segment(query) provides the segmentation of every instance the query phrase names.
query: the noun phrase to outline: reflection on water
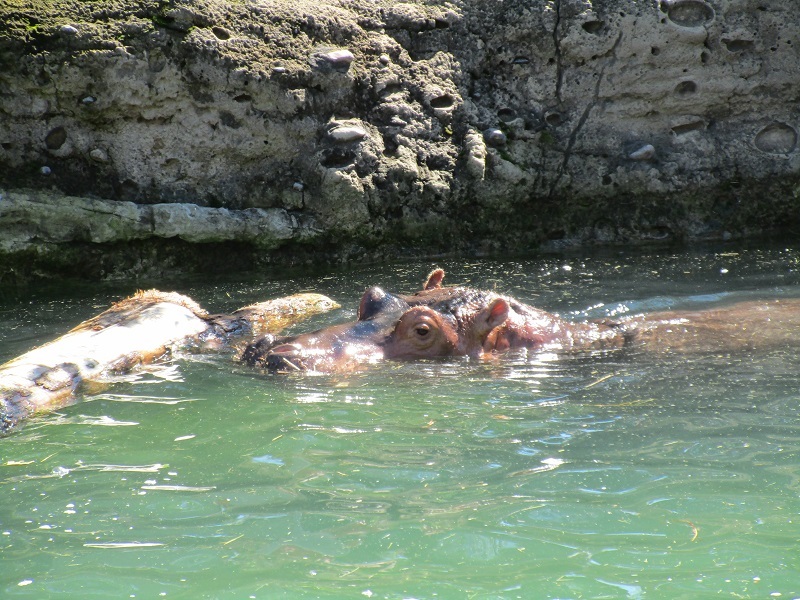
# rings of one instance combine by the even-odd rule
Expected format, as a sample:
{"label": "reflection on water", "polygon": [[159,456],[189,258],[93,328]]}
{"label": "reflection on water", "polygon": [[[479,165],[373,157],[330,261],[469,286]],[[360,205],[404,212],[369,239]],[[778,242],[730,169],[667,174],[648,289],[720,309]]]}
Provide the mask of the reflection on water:
{"label": "reflection on water", "polygon": [[[373,365],[351,375],[267,375],[233,364],[230,356],[191,357],[124,381],[84,402],[30,422],[20,433],[0,441],[0,596],[12,598],[610,598],[799,597],[800,429],[797,416],[799,359],[795,347],[764,352],[713,352],[692,356],[512,354],[499,360],[459,359]],[[738,299],[800,296],[800,251],[778,249],[644,256],[549,257],[522,261],[443,261],[450,282],[497,288],[533,304],[579,318],[670,308],[708,307]],[[433,264],[411,263],[270,281],[261,276],[239,276],[228,281],[153,282],[154,286],[186,292],[215,312],[302,289],[333,295],[345,308],[314,319],[311,328],[353,317],[360,292],[373,283],[401,291],[416,290]],[[0,307],[2,358],[9,358],[57,335],[130,290],[101,287],[8,301]]]}

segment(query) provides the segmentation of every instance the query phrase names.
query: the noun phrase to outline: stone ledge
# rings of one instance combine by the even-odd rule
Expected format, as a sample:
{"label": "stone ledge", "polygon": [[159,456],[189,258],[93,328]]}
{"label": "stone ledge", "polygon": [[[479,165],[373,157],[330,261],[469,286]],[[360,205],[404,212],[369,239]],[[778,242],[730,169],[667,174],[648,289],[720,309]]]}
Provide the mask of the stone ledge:
{"label": "stone ledge", "polygon": [[192,243],[247,242],[266,249],[275,248],[288,240],[301,241],[313,238],[316,234],[312,219],[305,217],[300,218],[285,209],[275,208],[252,208],[240,210],[203,207],[189,203],[169,203],[141,205],[130,202],[106,200],[71,196],[49,191],[0,189],[0,251],[12,253],[23,251],[44,244],[54,244],[78,241],[102,244],[154,238],[178,238]]}

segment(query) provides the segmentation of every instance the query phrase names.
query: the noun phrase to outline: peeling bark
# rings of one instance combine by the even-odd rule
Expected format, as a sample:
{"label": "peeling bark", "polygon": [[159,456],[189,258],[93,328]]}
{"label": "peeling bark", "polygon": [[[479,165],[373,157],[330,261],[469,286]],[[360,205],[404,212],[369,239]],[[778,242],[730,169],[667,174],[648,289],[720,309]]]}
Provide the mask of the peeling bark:
{"label": "peeling bark", "polygon": [[110,376],[128,372],[143,364],[147,364],[169,356],[174,349],[190,346],[211,349],[217,349],[245,337],[278,332],[289,325],[339,306],[327,297],[317,294],[300,294],[255,304],[240,309],[229,315],[210,315],[191,299],[179,294],[149,290],[120,301],[104,312],[82,323],[61,337],[0,366],[0,435],[7,433],[25,419],[37,413],[53,410],[73,402],[85,384],[106,384]]}

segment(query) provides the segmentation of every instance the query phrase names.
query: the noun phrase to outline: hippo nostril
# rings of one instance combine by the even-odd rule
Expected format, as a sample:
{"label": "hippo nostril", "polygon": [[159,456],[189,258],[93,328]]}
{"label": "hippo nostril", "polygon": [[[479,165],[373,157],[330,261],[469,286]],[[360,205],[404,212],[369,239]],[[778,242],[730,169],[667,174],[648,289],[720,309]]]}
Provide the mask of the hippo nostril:
{"label": "hippo nostril", "polygon": [[301,354],[302,348],[298,345],[287,343],[283,343],[270,348],[268,355],[293,356],[298,356]]}
{"label": "hippo nostril", "polygon": [[299,371],[303,370],[302,364],[299,359],[302,357],[302,348],[293,344],[281,344],[270,349],[266,358],[266,365],[268,369],[272,371],[283,372]]}
{"label": "hippo nostril", "polygon": [[262,363],[271,346],[276,343],[275,335],[267,334],[254,342],[248,345],[242,354],[241,359],[242,361],[251,366],[256,366]]}

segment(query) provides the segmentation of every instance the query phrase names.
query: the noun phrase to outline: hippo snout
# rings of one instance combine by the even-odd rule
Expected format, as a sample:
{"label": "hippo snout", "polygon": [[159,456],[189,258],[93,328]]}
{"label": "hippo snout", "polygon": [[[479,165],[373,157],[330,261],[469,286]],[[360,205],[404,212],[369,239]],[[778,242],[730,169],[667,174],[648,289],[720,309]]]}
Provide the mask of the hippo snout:
{"label": "hippo snout", "polygon": [[274,346],[268,351],[264,362],[267,369],[271,371],[282,372],[302,371],[306,368],[302,361],[303,355],[302,348],[298,345],[287,343]]}
{"label": "hippo snout", "polygon": [[242,361],[249,365],[261,367],[273,372],[284,373],[307,370],[308,368],[306,354],[302,346],[291,342],[285,338],[277,338],[271,335],[267,335],[256,342],[247,346],[241,357]]}

